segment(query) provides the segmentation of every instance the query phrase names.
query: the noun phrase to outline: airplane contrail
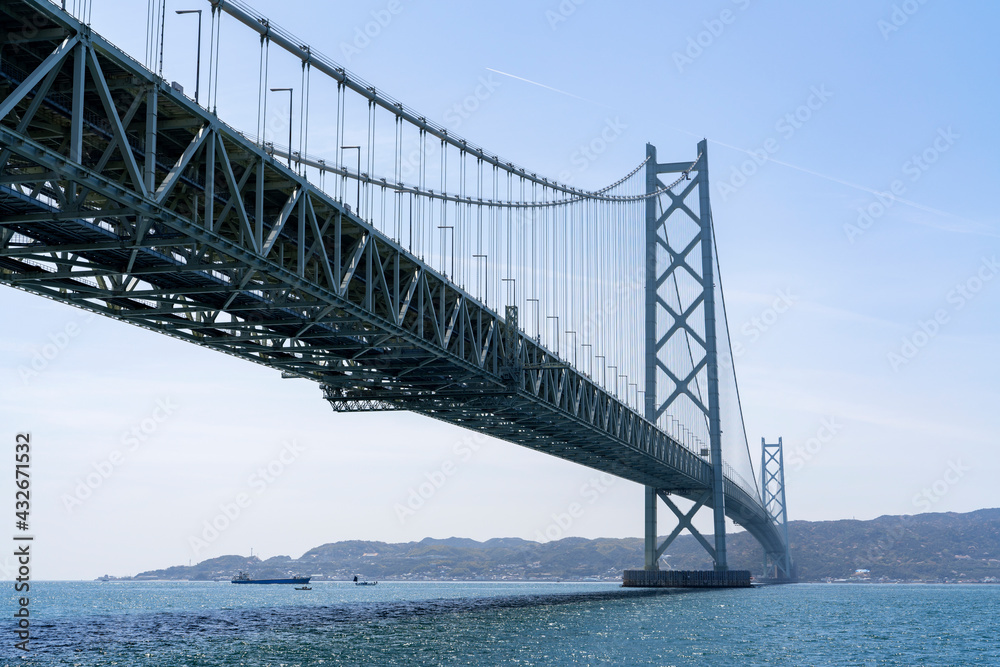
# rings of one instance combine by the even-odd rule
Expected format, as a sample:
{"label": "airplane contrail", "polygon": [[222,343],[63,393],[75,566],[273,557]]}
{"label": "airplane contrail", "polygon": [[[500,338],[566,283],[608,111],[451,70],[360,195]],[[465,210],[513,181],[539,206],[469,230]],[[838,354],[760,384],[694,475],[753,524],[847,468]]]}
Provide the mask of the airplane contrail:
{"label": "airplane contrail", "polygon": [[[771,162],[857,190],[896,201],[907,206],[930,213],[951,218],[982,227],[982,223],[975,222],[950,213],[903,198],[891,193],[882,192],[872,188],[818,172],[780,160],[768,155],[766,161]],[[981,229],[966,229],[936,225],[928,223],[916,223],[947,231],[988,236],[996,238],[1000,235]],[[707,139],[712,143],[753,156],[753,151],[713,139]],[[678,128],[671,128],[677,131],[697,137],[700,135]]]}
{"label": "airplane contrail", "polygon": [[501,75],[521,81],[550,90],[558,93],[564,95],[606,108],[613,109],[613,108],[590,99],[537,82],[518,76],[491,68],[486,67],[487,70]]}
{"label": "airplane contrail", "polygon": [[[903,198],[891,193],[887,194],[872,188],[821,173],[777,159],[768,155],[766,160],[771,162],[854,189],[878,196],[885,197],[910,207],[937,215],[951,218],[982,227],[982,223],[978,223],[944,211]],[[487,70],[495,73],[605,108],[615,110],[614,108],[590,99],[534,81],[492,68],[486,67]],[[947,231],[996,237],[1000,236],[987,230],[965,229],[935,225],[925,222],[920,224]],[[712,143],[753,156],[753,151],[712,139],[707,139]],[[701,136],[679,128],[670,128],[695,137]]]}

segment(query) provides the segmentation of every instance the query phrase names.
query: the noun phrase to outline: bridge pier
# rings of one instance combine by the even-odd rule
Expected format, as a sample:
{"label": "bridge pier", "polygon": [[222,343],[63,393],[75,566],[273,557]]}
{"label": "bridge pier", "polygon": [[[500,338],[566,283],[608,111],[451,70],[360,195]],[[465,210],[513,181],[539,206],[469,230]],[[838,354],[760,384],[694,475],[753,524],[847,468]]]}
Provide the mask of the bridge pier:
{"label": "bridge pier", "polygon": [[655,571],[659,569],[658,563],[657,544],[657,522],[656,489],[647,485],[645,488],[645,533],[644,548],[645,560],[644,569],[648,571]]}
{"label": "bridge pier", "polygon": [[663,588],[746,588],[751,587],[751,574],[748,570],[702,571],[693,571],[671,570],[662,571],[638,570],[625,570],[622,587]]}

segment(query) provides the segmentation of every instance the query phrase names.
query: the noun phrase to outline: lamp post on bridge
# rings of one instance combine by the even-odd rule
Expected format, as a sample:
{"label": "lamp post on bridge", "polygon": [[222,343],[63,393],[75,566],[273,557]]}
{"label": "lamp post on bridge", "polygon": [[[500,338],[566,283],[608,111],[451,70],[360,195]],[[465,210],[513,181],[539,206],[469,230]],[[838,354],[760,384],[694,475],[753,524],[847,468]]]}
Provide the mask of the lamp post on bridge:
{"label": "lamp post on bridge", "polygon": [[[409,222],[408,247],[411,252],[414,252],[413,243],[413,192],[397,191],[395,193],[396,196],[401,196],[406,194],[410,194],[409,213]],[[399,244],[402,245],[402,230],[400,230],[400,238],[396,239]],[[402,202],[400,199],[398,206],[402,207]],[[360,150],[359,152],[359,159],[360,157]]]}
{"label": "lamp post on bridge", "polygon": [[[355,145],[353,146],[341,146],[342,151],[345,150],[357,150],[357,169],[356,174],[357,186],[356,213],[360,218],[360,194],[361,178],[360,165],[361,145]],[[412,219],[411,221],[411,232],[412,230]],[[341,159],[341,163],[343,163],[343,159]]]}
{"label": "lamp post on bridge", "polygon": [[449,230],[452,232],[451,237],[451,251],[450,256],[451,270],[451,274],[450,276],[451,280],[455,281],[454,268],[454,225],[439,225],[438,228],[444,230]]}
{"label": "lamp post on bridge", "polygon": [[559,338],[558,334],[559,330],[559,316],[547,316],[546,319],[552,319],[556,320],[556,326],[555,347],[555,351],[557,358],[559,355]]}
{"label": "lamp post on bridge", "polygon": [[488,306],[489,303],[488,298],[488,254],[474,254],[473,257],[475,258],[484,260],[484,280],[485,290],[483,295],[484,303]]}
{"label": "lamp post on bridge", "polygon": [[197,14],[198,24],[197,50],[196,65],[196,87],[194,99],[197,105],[199,103],[200,83],[201,57],[202,27],[202,10],[176,10],[176,15]]}
{"label": "lamp post on bridge", "polygon": [[536,341],[540,341],[540,300],[537,298],[530,298],[525,301],[530,302],[534,302],[535,308],[535,314],[534,321],[536,332]]}
{"label": "lamp post on bridge", "polygon": [[292,166],[292,135],[293,125],[292,121],[293,113],[293,88],[288,87],[286,88],[270,88],[271,92],[289,92],[289,112],[288,123],[289,127],[288,146],[288,165],[291,170]]}
{"label": "lamp post on bridge", "polygon": [[566,335],[568,336],[572,333],[574,342],[573,345],[573,362],[574,368],[577,364],[577,357],[576,350],[577,348],[576,343],[576,339],[577,331],[565,331]]}
{"label": "lamp post on bridge", "polygon": [[502,278],[500,282],[506,282],[513,283],[513,292],[512,297],[510,300],[510,305],[516,306],[516,278]]}

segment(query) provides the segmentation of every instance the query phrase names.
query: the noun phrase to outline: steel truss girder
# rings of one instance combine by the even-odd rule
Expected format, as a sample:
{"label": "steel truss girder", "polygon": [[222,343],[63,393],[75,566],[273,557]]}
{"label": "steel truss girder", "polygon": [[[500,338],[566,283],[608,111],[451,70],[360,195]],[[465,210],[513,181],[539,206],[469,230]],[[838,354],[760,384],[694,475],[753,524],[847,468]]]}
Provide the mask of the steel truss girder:
{"label": "steel truss girder", "polygon": [[[0,281],[43,295],[348,391],[340,405],[395,408],[410,394],[441,394],[405,404],[412,410],[597,467],[629,479],[670,488],[703,489],[710,482],[707,465],[582,375],[520,333],[506,342],[500,334],[501,319],[244,138],[182,96],[102,39],[42,0],[16,0],[11,3],[42,17],[67,35],[59,42],[36,41],[20,62],[35,74],[0,119],[0,183]],[[44,127],[77,127],[68,143]],[[501,378],[501,361],[515,360],[513,378]],[[62,91],[73,92],[74,104],[61,104]],[[27,253],[17,238],[31,240]],[[47,82],[58,94],[40,88]]]}

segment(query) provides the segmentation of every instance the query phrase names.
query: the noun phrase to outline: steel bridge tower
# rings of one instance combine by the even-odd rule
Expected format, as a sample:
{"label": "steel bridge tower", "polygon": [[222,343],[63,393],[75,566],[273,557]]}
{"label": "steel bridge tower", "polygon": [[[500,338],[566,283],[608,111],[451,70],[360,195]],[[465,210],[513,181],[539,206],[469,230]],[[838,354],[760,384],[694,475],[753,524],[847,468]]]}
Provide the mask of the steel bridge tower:
{"label": "steel bridge tower", "polygon": [[778,443],[766,443],[765,438],[761,439],[762,454],[761,461],[761,497],[764,508],[771,520],[782,529],[785,552],[779,556],[771,555],[770,560],[766,551],[764,558],[764,572],[776,579],[792,580],[792,562],[790,554],[788,538],[788,523],[784,474],[782,438],[778,437]]}
{"label": "steel bridge tower", "polygon": [[[646,191],[649,196],[646,203],[645,418],[654,423],[681,403],[691,406],[708,421],[709,451],[712,473],[712,485],[686,514],[671,501],[666,490],[647,486],[645,501],[645,570],[657,570],[660,556],[683,529],[687,528],[713,557],[716,571],[727,571],[724,480],[719,399],[719,371],[717,343],[713,236],[709,192],[707,140],[698,143],[698,157],[694,163],[657,163],[655,146],[647,144]],[[657,545],[657,498],[661,499],[679,519],[679,525],[662,544]],[[714,548],[693,526],[691,518],[704,504],[710,504],[714,513]],[[667,348],[679,345],[688,350],[691,357],[687,374],[683,378],[670,367],[666,355]],[[678,289],[675,301],[663,292],[666,285],[676,285],[678,279],[698,285],[697,294],[683,299]],[[689,218],[697,227],[691,235],[671,233],[668,223],[677,216]],[[679,193],[659,179],[661,174],[681,174]],[[707,401],[702,400],[697,382],[703,368],[707,373]],[[670,198],[669,205],[658,211],[662,194]],[[666,333],[659,333],[658,322],[666,324]],[[697,196],[697,204],[689,205],[686,200]],[[703,314],[703,322],[697,322],[699,313]]]}

